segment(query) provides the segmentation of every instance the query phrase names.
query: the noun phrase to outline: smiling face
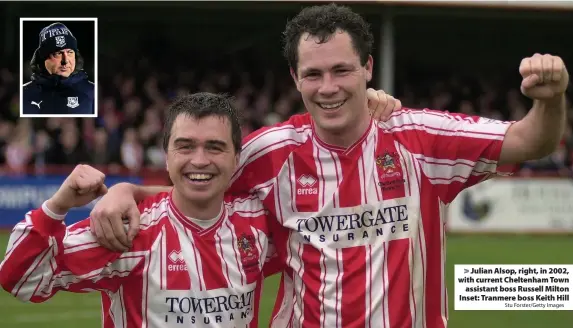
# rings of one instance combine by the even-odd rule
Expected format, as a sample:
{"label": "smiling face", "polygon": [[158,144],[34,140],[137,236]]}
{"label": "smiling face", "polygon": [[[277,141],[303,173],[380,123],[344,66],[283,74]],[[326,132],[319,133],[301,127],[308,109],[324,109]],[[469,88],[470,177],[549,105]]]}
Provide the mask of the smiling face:
{"label": "smiling face", "polygon": [[59,75],[63,77],[69,77],[73,73],[75,69],[76,61],[75,51],[71,49],[63,49],[49,55],[45,62],[45,67],[48,72],[53,75]]}
{"label": "smiling face", "polygon": [[364,121],[368,125],[370,120],[367,109],[365,111],[367,82],[371,80],[373,59],[370,55],[365,65],[361,65],[360,58],[353,46],[351,36],[346,32],[339,29],[325,42],[321,43],[317,42],[317,38],[306,33],[301,36],[298,48],[298,54],[297,73],[290,71],[305,104],[315,123],[317,131],[322,138],[332,135],[351,135],[358,134],[358,138],[364,131],[365,127]]}
{"label": "smiling face", "polygon": [[225,191],[229,185],[232,176],[237,166],[239,157],[234,148],[232,137],[232,128],[228,118],[223,116],[213,115],[206,116],[199,119],[185,113],[181,113],[177,116],[172,125],[167,152],[167,169],[174,186],[174,199],[177,205],[185,214],[201,219],[203,214],[207,219],[215,216],[220,211]]}

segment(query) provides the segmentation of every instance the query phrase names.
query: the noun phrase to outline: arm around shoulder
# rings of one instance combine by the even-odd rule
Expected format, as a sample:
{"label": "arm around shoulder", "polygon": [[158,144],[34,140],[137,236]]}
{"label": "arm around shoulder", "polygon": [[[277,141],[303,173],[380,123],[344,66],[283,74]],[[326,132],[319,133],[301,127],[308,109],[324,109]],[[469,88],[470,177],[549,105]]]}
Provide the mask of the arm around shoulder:
{"label": "arm around shoulder", "polygon": [[[129,183],[118,183],[109,189],[107,193],[96,204],[90,214],[90,224],[96,236],[99,243],[107,249],[115,251],[126,251],[130,247],[133,240],[139,231],[140,219],[141,213],[137,204],[160,193],[169,193],[172,187],[162,186],[141,186]],[[129,222],[129,228],[127,234],[123,228],[123,218],[127,218]]]}
{"label": "arm around shoulder", "polygon": [[119,183],[110,188],[108,192],[108,196],[113,190],[113,197],[122,195],[127,197],[127,195],[132,196],[134,200],[138,203],[142,201],[159,193],[170,192],[172,188],[171,186],[143,186],[131,183],[123,182],[124,183]]}

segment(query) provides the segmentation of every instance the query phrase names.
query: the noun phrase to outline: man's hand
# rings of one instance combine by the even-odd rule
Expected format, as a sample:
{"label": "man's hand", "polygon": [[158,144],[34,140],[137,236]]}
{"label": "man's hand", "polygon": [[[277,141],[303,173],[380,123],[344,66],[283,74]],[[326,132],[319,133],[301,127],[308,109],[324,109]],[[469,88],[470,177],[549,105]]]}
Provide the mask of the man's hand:
{"label": "man's hand", "polygon": [[[124,252],[128,250],[133,239],[139,231],[140,213],[133,194],[133,186],[127,183],[119,183],[110,188],[108,192],[95,206],[90,214],[90,227],[101,246],[113,251]],[[129,221],[129,229],[126,234],[123,222],[124,217]]]}
{"label": "man's hand", "polygon": [[522,76],[521,91],[524,95],[533,100],[533,106],[524,118],[512,124],[507,131],[504,139],[498,165],[515,164],[530,160],[540,159],[554,152],[563,136],[566,123],[566,113],[565,92],[569,83],[569,75],[561,58],[555,56],[535,54],[531,57],[523,59],[519,67],[519,72]]}
{"label": "man's hand", "polygon": [[558,100],[565,92],[569,83],[569,75],[562,59],[559,57],[546,54],[542,55],[535,53],[532,57],[524,58],[520,64],[519,71],[523,79],[521,85],[521,92],[530,99],[543,101],[554,100]]}
{"label": "man's hand", "polygon": [[400,100],[396,99],[390,95],[386,94],[384,91],[380,90],[377,91],[371,88],[367,89],[367,99],[369,112],[370,112],[372,117],[376,120],[386,121],[394,111],[400,110],[402,107]]}
{"label": "man's hand", "polygon": [[66,179],[56,193],[47,201],[46,205],[49,209],[57,214],[66,214],[71,208],[84,206],[103,195],[107,193],[107,188],[104,183],[105,177],[103,173],[88,165],[77,165],[70,175]]}

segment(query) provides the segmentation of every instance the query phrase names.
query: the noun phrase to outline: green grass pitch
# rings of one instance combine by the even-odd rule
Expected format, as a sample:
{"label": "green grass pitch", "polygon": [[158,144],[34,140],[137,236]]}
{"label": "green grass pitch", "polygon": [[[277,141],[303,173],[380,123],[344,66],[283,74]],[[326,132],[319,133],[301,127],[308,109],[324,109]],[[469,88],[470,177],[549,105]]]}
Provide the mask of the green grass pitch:
{"label": "green grass pitch", "polygon": [[[453,264],[573,264],[573,238],[569,236],[516,236],[512,235],[498,236],[454,235],[447,238],[447,280],[449,288],[450,310],[449,327],[460,328],[573,328],[573,311],[453,311]],[[36,328],[47,327],[70,328],[100,328],[100,314],[99,293],[83,294],[59,293],[51,300],[42,304],[25,304],[15,299],[5,292],[0,290],[0,327],[13,328]],[[261,304],[260,327],[267,327],[277,289],[278,277],[272,277],[266,280],[264,295]],[[9,235],[3,231],[0,235],[0,259],[4,255]]]}

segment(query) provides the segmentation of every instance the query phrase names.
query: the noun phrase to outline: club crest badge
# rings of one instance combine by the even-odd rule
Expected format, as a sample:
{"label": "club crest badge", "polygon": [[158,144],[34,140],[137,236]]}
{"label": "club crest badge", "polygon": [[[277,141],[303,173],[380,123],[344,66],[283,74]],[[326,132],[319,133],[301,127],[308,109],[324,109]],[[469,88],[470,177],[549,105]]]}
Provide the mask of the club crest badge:
{"label": "club crest badge", "polygon": [[385,152],[385,154],[376,158],[376,165],[382,169],[387,176],[396,176],[400,174],[399,171],[401,169],[398,154],[394,153]]}
{"label": "club crest badge", "polygon": [[63,36],[56,36],[55,38],[56,46],[60,48],[64,47],[66,44],[65,37]]}
{"label": "club crest badge", "polygon": [[238,238],[237,243],[237,245],[240,252],[244,258],[249,259],[253,259],[257,257],[255,246],[255,239],[253,236],[249,236],[245,234],[243,234]]}
{"label": "club crest badge", "polygon": [[67,100],[68,100],[67,105],[70,108],[75,108],[79,106],[79,104],[78,97],[68,97]]}

